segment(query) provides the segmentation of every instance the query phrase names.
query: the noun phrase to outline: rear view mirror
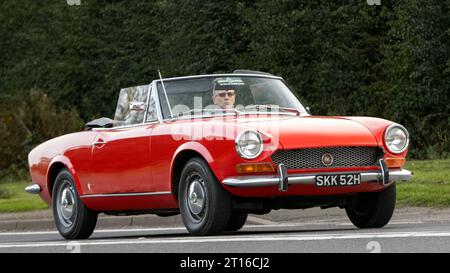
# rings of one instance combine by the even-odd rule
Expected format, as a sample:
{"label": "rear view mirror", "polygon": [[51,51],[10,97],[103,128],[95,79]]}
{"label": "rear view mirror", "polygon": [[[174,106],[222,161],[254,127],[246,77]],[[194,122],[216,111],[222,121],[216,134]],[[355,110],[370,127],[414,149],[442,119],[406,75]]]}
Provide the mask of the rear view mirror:
{"label": "rear view mirror", "polygon": [[89,122],[85,124],[85,128],[86,130],[90,130],[93,128],[109,128],[113,127],[114,123],[115,122],[111,119],[105,117],[101,117],[103,118],[96,119]]}

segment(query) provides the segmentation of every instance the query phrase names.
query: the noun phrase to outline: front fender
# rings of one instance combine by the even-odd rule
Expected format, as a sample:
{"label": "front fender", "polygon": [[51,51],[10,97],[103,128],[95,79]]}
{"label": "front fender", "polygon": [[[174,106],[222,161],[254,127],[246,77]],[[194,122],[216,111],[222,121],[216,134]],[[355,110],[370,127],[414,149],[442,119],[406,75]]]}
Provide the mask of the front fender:
{"label": "front fender", "polygon": [[342,117],[346,119],[355,121],[359,123],[369,129],[375,137],[379,146],[384,148],[383,138],[384,132],[387,127],[394,123],[391,121],[379,118],[367,117]]}
{"label": "front fender", "polygon": [[47,173],[47,188],[49,192],[49,195],[51,195],[52,183],[53,185],[54,181],[52,181],[52,177],[56,177],[57,173],[53,173],[60,170],[62,165],[64,165],[64,167],[68,169],[68,170],[71,174],[73,178],[79,195],[83,195],[81,184],[77,173],[70,160],[70,159],[63,155],[56,155],[51,161],[48,168]]}
{"label": "front fender", "polygon": [[[214,173],[214,168],[213,166],[215,161],[214,161],[213,157],[207,148],[200,143],[198,142],[191,141],[183,144],[178,147],[176,151],[175,151],[171,160],[170,173],[169,178],[170,176],[170,181],[174,181],[174,175],[176,166],[176,162],[179,156],[184,152],[193,152],[202,156],[205,160],[210,166]],[[173,192],[173,183],[171,183],[171,189]]]}
{"label": "front fender", "polygon": [[172,159],[172,164],[173,166],[174,159],[182,152],[187,150],[191,150],[197,152],[202,155],[205,160],[210,164],[213,164],[214,160],[207,148],[198,142],[190,141],[191,142],[187,142],[182,145],[176,150]]}
{"label": "front fender", "polygon": [[172,174],[174,172],[173,171],[175,160],[179,155],[181,153],[185,151],[193,151],[199,153],[207,162],[207,163],[211,165],[214,164],[214,160],[212,156],[206,147],[199,143],[197,142],[191,141],[185,143],[178,147],[173,156],[171,162],[171,166],[170,170]]}

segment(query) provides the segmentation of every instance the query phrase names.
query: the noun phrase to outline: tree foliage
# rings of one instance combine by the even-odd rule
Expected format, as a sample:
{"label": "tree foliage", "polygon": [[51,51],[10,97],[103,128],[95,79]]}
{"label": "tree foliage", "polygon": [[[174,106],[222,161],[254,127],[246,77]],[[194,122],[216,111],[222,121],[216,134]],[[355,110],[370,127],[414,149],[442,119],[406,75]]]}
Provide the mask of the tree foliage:
{"label": "tree foliage", "polygon": [[24,97],[12,96],[0,96],[1,100],[0,107],[0,135],[2,136],[0,144],[0,179],[4,176],[12,174],[21,176],[23,168],[27,165],[27,154],[38,144],[68,132],[80,131],[83,127],[83,123],[74,107],[67,109],[58,109],[57,104],[43,92],[39,90],[32,89],[30,92],[24,92]]}
{"label": "tree foliage", "polygon": [[[81,0],[81,6],[69,6],[65,0],[39,1],[0,1],[0,90],[2,145],[1,164],[2,169],[25,161],[28,148],[48,138],[81,128],[78,113],[83,121],[102,116],[112,116],[120,87],[146,84],[157,77],[158,68],[165,77],[220,72],[230,72],[237,68],[260,70],[283,76],[304,103],[311,107],[315,115],[365,115],[382,117],[404,124],[411,132],[413,157],[447,157],[450,150],[449,138],[450,24],[449,1],[383,0],[380,6],[369,6],[365,0],[346,1],[248,0],[211,1],[183,0],[128,1],[122,0]],[[31,126],[23,109],[43,113],[58,120],[62,116],[74,124],[56,130],[51,118],[36,118],[42,123],[39,128]],[[23,121],[30,131],[22,130],[19,120]]]}

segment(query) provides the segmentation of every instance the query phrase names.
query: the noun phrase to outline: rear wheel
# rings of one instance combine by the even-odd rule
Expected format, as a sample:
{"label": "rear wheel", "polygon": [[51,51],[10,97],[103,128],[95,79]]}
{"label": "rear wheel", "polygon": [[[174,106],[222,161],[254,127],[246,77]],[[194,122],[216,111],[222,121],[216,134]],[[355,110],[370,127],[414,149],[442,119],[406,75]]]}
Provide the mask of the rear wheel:
{"label": "rear wheel", "polygon": [[356,226],[360,228],[380,228],[386,225],[390,220],[395,209],[396,201],[396,184],[393,184],[381,192],[371,193],[363,193],[355,197],[354,203],[345,209],[351,222]]}
{"label": "rear wheel", "polygon": [[227,231],[236,231],[242,228],[244,225],[247,219],[248,215],[249,214],[244,212],[238,211],[234,211],[230,216],[228,223],[225,229]]}
{"label": "rear wheel", "polygon": [[193,235],[208,235],[219,234],[223,232],[227,226],[231,212],[231,198],[228,193],[221,186],[213,174],[208,165],[205,161],[199,158],[193,158],[186,163],[181,175],[178,195],[180,211],[183,222],[189,232]]}
{"label": "rear wheel", "polygon": [[80,199],[71,173],[67,170],[62,170],[58,175],[55,181],[55,185],[53,189],[52,198],[52,205],[55,224],[60,234],[67,239],[87,239],[93,232],[97,222],[97,214],[86,207]]}

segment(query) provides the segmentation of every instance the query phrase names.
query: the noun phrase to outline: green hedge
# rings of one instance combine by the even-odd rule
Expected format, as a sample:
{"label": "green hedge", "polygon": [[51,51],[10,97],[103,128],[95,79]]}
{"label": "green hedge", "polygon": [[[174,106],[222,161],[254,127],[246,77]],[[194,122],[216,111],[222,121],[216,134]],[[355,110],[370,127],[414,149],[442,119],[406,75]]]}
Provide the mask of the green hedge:
{"label": "green hedge", "polygon": [[[11,101],[22,101],[29,97],[29,89],[44,90],[57,107],[51,111],[71,111],[74,124],[57,133],[64,133],[79,127],[78,115],[85,121],[102,116],[112,116],[120,87],[145,84],[156,78],[158,68],[166,77],[204,73],[229,72],[239,68],[267,71],[284,77],[306,105],[310,106],[315,115],[365,115],[386,118],[404,124],[410,131],[412,138],[411,155],[416,158],[448,157],[450,146],[449,142],[450,20],[449,1],[435,0],[424,1],[412,0],[392,1],[382,0],[380,6],[369,6],[365,0],[337,1],[260,0],[178,1],[161,0],[149,1],[132,1],[81,0],[81,6],[69,6],[65,0],[41,1],[14,0],[0,2],[0,104],[7,104]],[[34,145],[49,135],[26,131],[18,133],[22,142],[14,143],[17,139],[2,135],[2,140],[10,144],[21,160],[26,156],[24,145]],[[3,123],[14,118],[17,107],[3,107],[0,111]]]}

